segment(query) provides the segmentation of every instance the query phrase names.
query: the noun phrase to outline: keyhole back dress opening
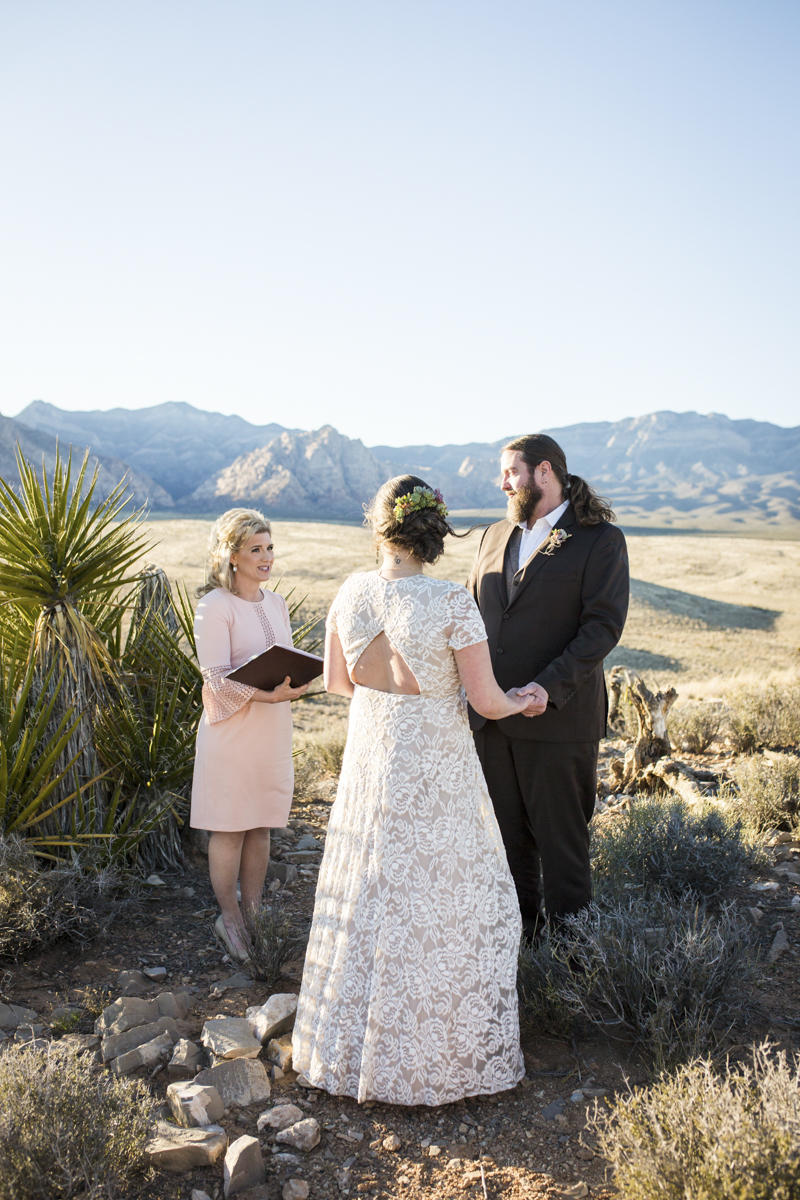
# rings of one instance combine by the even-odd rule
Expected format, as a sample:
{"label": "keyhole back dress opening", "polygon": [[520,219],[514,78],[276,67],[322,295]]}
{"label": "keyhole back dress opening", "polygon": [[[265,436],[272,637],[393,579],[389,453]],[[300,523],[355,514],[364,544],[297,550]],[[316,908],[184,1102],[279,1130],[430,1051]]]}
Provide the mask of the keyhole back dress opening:
{"label": "keyhole back dress opening", "polygon": [[388,581],[373,572],[352,575],[342,586],[328,616],[328,627],[338,633],[351,676],[364,649],[382,632],[405,661],[419,685],[419,695],[393,694],[355,685],[341,776],[329,823],[293,1038],[293,1067],[329,1093],[406,1105],[441,1105],[467,1096],[509,1090],[525,1075],[519,1040],[516,976],[521,924],[517,899],[496,820],[468,724],[466,703],[453,651],[487,639],[474,598],[459,585],[421,575]]}

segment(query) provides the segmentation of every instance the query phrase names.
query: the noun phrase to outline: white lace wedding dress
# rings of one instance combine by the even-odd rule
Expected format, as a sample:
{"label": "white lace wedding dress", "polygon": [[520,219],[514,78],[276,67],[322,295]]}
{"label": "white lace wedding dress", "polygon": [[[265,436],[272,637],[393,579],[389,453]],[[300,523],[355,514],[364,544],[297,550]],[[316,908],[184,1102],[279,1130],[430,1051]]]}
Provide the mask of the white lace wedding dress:
{"label": "white lace wedding dress", "polygon": [[383,631],[417,678],[420,695],[395,695],[355,686],[340,783],[330,818],[293,1037],[293,1068],[330,1093],[407,1105],[441,1105],[471,1095],[511,1089],[525,1074],[519,1043],[516,973],[521,924],[515,889],[469,727],[453,651],[487,638],[475,601],[463,586],[419,575],[388,582],[375,572],[352,575],[339,591],[327,621],[338,632],[350,673],[367,645]]}

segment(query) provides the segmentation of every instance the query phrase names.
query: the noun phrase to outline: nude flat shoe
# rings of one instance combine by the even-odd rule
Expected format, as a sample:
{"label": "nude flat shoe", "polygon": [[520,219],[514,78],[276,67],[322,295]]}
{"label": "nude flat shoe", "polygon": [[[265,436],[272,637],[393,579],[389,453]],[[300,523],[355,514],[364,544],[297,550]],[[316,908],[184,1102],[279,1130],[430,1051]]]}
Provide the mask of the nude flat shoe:
{"label": "nude flat shoe", "polygon": [[223,916],[220,914],[214,925],[216,935],[226,948],[230,956],[239,963],[243,963],[249,961],[249,955],[245,952],[237,951],[231,940],[224,923]]}

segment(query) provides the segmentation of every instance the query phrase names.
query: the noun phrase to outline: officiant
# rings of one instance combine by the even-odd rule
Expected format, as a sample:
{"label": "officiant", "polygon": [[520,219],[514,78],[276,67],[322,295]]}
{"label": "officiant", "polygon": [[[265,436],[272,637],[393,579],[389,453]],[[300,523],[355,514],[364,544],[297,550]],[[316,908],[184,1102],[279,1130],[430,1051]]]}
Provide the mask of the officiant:
{"label": "officiant", "polygon": [[198,730],[191,805],[190,827],[210,831],[208,858],[211,883],[221,911],[214,928],[231,955],[240,962],[247,958],[247,939],[236,889],[239,883],[244,911],[260,906],[269,860],[271,828],[286,826],[293,794],[292,721],[290,702],[304,694],[308,686],[292,687],[289,676],[270,692],[228,679],[230,672],[275,644],[292,647],[292,632],[285,598],[267,589],[275,557],[270,522],[257,510],[231,509],[219,518],[212,529],[206,563],[206,579],[195,615],[195,634],[198,660],[203,674],[203,713]]}
{"label": "officiant", "polygon": [[488,526],[482,537],[468,583],[485,622],[495,675],[502,689],[518,679],[533,679],[537,697],[525,714],[493,722],[472,711],[470,723],[516,885],[525,935],[534,940],[542,929],[543,906],[549,921],[583,909],[592,899],[588,826],[595,807],[599,740],[606,736],[607,697],[602,663],[623,634],[629,599],[629,573],[626,543],[610,507],[583,478],[568,472],[564,450],[548,435],[534,433],[508,442],[501,454],[502,488],[507,498],[507,519]]}

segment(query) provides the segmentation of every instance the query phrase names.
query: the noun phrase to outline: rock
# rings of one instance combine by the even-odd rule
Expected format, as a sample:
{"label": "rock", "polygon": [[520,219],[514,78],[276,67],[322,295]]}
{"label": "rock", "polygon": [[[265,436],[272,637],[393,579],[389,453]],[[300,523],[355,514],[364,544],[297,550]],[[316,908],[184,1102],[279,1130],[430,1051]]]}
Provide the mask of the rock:
{"label": "rock", "polygon": [[272,1039],[289,1032],[293,1028],[298,1002],[298,996],[290,993],[272,995],[261,1007],[254,1010],[248,1009],[247,1019],[250,1024],[254,1037],[263,1045]]}
{"label": "rock", "polygon": [[271,1109],[259,1115],[257,1122],[257,1131],[262,1132],[265,1128],[278,1131],[287,1128],[303,1119],[303,1111],[293,1104],[288,1103],[277,1105]]}
{"label": "rock", "polygon": [[217,1088],[227,1108],[233,1105],[244,1107],[269,1100],[271,1093],[270,1083],[263,1062],[247,1059],[234,1059],[199,1072],[194,1081],[199,1084],[209,1084]]}
{"label": "rock", "polygon": [[292,1040],[290,1035],[285,1035],[280,1038],[270,1040],[267,1044],[266,1050],[268,1059],[272,1062],[277,1064],[280,1069],[285,1072],[292,1069]]}
{"label": "rock", "polygon": [[312,834],[305,834],[296,843],[294,849],[297,851],[313,851],[323,849],[321,844]]}
{"label": "rock", "polygon": [[791,899],[791,908],[795,909],[800,908],[800,896],[796,895]]}
{"label": "rock", "polygon": [[559,1097],[543,1109],[541,1115],[546,1120],[554,1120],[556,1116],[562,1114],[567,1102],[561,1097]]}
{"label": "rock", "polygon": [[211,1125],[200,1128],[184,1129],[159,1120],[156,1130],[156,1136],[146,1143],[144,1151],[148,1162],[158,1169],[175,1172],[186,1172],[198,1167],[211,1166],[223,1155],[227,1144],[227,1136],[221,1126]]}
{"label": "rock", "polygon": [[745,910],[753,923],[754,924],[758,924],[763,918],[765,914],[763,910],[757,907],[747,907]]}
{"label": "rock", "polygon": [[67,1022],[75,1019],[76,1014],[82,1013],[80,1006],[72,1004],[59,1005],[50,1012],[49,1022],[51,1026],[57,1023]]}
{"label": "rock", "polygon": [[282,1196],[283,1200],[308,1200],[309,1194],[309,1187],[308,1183],[300,1179],[293,1177],[288,1180],[284,1185],[282,1191]]}
{"label": "rock", "polygon": [[155,887],[163,887],[167,886],[163,880],[156,874],[151,874],[144,882],[146,886]]}
{"label": "rock", "polygon": [[162,1014],[155,1000],[132,997],[121,997],[105,1009],[102,1015],[95,1024],[95,1032],[102,1034],[118,1034],[148,1023],[156,1022]]}
{"label": "rock", "polygon": [[159,981],[165,979],[167,975],[167,969],[163,966],[151,966],[143,968],[143,973],[150,981]]}
{"label": "rock", "polygon": [[117,1075],[127,1075],[143,1067],[151,1067],[161,1060],[166,1061],[172,1051],[173,1043],[170,1035],[165,1033],[115,1058],[111,1063],[111,1071]]}
{"label": "rock", "polygon": [[201,1036],[202,1045],[219,1059],[257,1058],[261,1049],[261,1043],[255,1039],[249,1024],[245,1018],[223,1017],[207,1020],[204,1024]]}
{"label": "rock", "polygon": [[106,1035],[102,1041],[102,1053],[103,1061],[107,1062],[156,1038],[161,1034],[168,1034],[173,1044],[179,1040],[179,1034],[175,1022],[169,1018],[159,1018],[157,1021],[138,1026],[123,1033]]}
{"label": "rock", "polygon": [[0,1003],[0,1029],[5,1030],[13,1030],[17,1028],[19,1021],[16,1015],[12,1010],[10,1006],[4,1003]]}
{"label": "rock", "polygon": [[253,985],[253,979],[238,971],[237,973],[225,980],[217,981],[212,987],[209,995],[213,998],[220,996],[227,990],[234,990],[243,988],[247,988]]}
{"label": "rock", "polygon": [[595,1157],[594,1153],[590,1148],[581,1146],[575,1152],[575,1157],[582,1161],[591,1161]]}
{"label": "rock", "polygon": [[299,873],[297,868],[291,863],[278,863],[271,860],[268,867],[267,874],[267,879],[272,880],[278,880],[281,884],[286,885],[296,882],[299,878]]}
{"label": "rock", "polygon": [[784,928],[779,928],[775,935],[767,957],[767,963],[772,964],[786,951],[790,948],[790,944]]}
{"label": "rock", "polygon": [[223,1117],[225,1105],[217,1089],[211,1085],[201,1085],[187,1082],[169,1083],[166,1094],[167,1102],[178,1125],[186,1128],[214,1124]]}
{"label": "rock", "polygon": [[202,1049],[195,1043],[186,1039],[178,1039],[168,1066],[168,1074],[171,1079],[182,1080],[192,1080],[204,1064],[204,1055]]}
{"label": "rock", "polygon": [[14,1041],[21,1043],[26,1043],[33,1042],[40,1038],[44,1030],[43,1024],[20,1024],[17,1028],[14,1034]]}
{"label": "rock", "polygon": [[382,1142],[383,1148],[388,1151],[394,1152],[399,1150],[401,1148],[402,1142],[399,1136],[395,1132],[385,1136]]}
{"label": "rock", "polygon": [[588,1186],[585,1182],[581,1181],[573,1185],[560,1185],[560,1189],[558,1195],[566,1200],[581,1200],[589,1195],[589,1190]]}
{"label": "rock", "polygon": [[99,1035],[90,1034],[71,1033],[63,1036],[58,1042],[58,1046],[64,1046],[74,1051],[79,1055],[90,1053],[94,1053],[98,1062],[103,1060],[100,1052],[101,1042]]}
{"label": "rock", "polygon": [[175,993],[164,992],[155,997],[159,1012],[159,1015],[179,1020],[186,1019],[191,1003],[191,997],[187,992]]}
{"label": "rock", "polygon": [[564,1129],[568,1128],[569,1123],[566,1117],[561,1113],[557,1113],[554,1119],[554,1123],[557,1128]]}
{"label": "rock", "polygon": [[148,990],[150,982],[140,970],[124,970],[118,974],[117,984],[122,997],[137,996]]}
{"label": "rock", "polygon": [[432,1158],[440,1156],[442,1152],[442,1148],[439,1146],[434,1144],[429,1147],[428,1152],[428,1156]]}
{"label": "rock", "polygon": [[767,893],[777,892],[781,885],[776,881],[768,881],[751,885],[751,890],[756,892]]}
{"label": "rock", "polygon": [[224,1194],[226,1198],[246,1189],[257,1186],[266,1180],[266,1168],[258,1139],[244,1134],[230,1145],[225,1155],[224,1170]]}
{"label": "rock", "polygon": [[284,1071],[275,1064],[271,1064],[268,1070],[269,1076],[272,1081],[277,1082],[285,1077]]}
{"label": "rock", "polygon": [[193,1189],[191,1195],[191,1200],[212,1200],[208,1193],[203,1190],[199,1189]]}
{"label": "rock", "polygon": [[584,1092],[580,1090],[575,1090],[569,1098],[570,1102],[575,1104],[583,1102],[585,1100],[585,1096]]}
{"label": "rock", "polygon": [[319,1144],[320,1138],[320,1127],[318,1121],[314,1118],[306,1118],[281,1131],[277,1134],[276,1141],[302,1151],[309,1151]]}

